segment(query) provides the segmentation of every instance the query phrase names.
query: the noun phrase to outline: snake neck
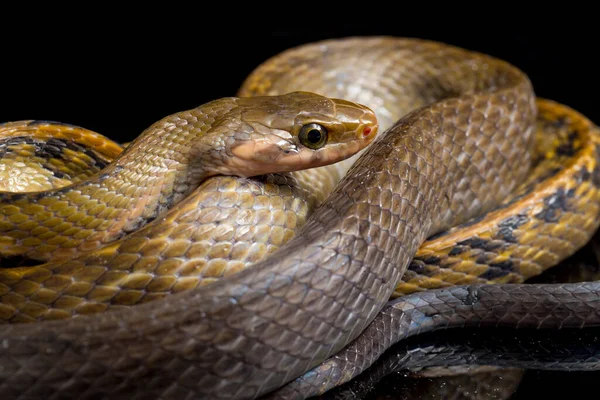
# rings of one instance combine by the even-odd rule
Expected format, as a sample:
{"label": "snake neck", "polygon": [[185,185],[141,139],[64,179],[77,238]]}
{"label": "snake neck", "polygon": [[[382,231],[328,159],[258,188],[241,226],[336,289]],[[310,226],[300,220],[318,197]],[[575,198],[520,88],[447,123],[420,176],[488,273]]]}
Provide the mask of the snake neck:
{"label": "snake neck", "polygon": [[[114,222],[112,229],[123,233],[118,236],[133,232],[156,218],[171,208],[180,201],[202,182],[214,174],[199,163],[190,162],[189,151],[178,153],[176,159],[162,153],[161,149],[153,148],[144,142],[140,142],[114,164],[110,166],[86,185],[95,191],[110,194],[105,206],[115,206],[121,210],[121,215]],[[121,198],[120,202],[110,201],[114,198]]]}

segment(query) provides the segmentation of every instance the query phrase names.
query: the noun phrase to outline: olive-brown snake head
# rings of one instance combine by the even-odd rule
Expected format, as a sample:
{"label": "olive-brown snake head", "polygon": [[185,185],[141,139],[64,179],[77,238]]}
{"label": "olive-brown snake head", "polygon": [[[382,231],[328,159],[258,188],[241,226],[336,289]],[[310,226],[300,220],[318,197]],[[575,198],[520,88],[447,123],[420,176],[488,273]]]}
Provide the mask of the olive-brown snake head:
{"label": "olive-brown snake head", "polygon": [[[237,103],[242,110],[238,121],[225,120],[222,124],[216,125],[211,131],[219,132],[223,130],[230,132],[226,137],[225,144],[230,144],[229,149],[197,147],[201,158],[205,153],[214,154],[214,158],[222,157],[223,153],[228,154],[221,165],[216,165],[215,172],[245,176],[252,176],[278,172],[287,172],[329,165],[345,159],[366,147],[376,135],[378,126],[374,112],[365,106],[339,99],[333,99],[307,92],[294,92],[275,97],[270,96],[260,97],[240,98]],[[233,139],[228,138],[232,134],[236,134]]]}

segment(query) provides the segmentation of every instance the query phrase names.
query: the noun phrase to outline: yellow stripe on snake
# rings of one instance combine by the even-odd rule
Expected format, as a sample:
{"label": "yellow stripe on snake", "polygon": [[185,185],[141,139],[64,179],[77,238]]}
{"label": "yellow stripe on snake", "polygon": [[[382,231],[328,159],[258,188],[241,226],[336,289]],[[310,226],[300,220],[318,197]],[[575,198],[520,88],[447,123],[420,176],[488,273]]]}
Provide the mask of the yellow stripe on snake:
{"label": "yellow stripe on snake", "polygon": [[[428,41],[388,38],[353,38],[306,45],[283,53],[259,66],[244,83],[236,98],[226,98],[166,118],[151,126],[122,153],[119,144],[82,128],[33,120],[2,125],[2,190],[25,193],[2,194],[0,208],[0,318],[5,322],[0,337],[12,350],[0,357],[7,366],[0,374],[0,391],[23,399],[42,389],[57,393],[123,396],[146,392],[154,397],[255,398],[284,385],[332,355],[356,338],[388,299],[417,291],[468,283],[519,283],[559,263],[586,243],[598,227],[600,196],[599,142],[597,127],[575,111],[547,100],[536,99],[527,76],[509,64],[487,56]],[[155,386],[132,382],[138,367],[148,371]],[[73,365],[52,378],[41,371],[54,369],[60,359]],[[115,370],[122,379],[103,385],[102,379]]]}

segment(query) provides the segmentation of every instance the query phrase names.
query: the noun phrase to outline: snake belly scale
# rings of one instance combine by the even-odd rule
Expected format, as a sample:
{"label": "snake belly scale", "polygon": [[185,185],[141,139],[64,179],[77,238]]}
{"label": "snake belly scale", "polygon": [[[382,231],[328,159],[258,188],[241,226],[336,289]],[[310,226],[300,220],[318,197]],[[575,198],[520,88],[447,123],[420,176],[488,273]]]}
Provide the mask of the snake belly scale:
{"label": "snake belly scale", "polygon": [[[35,319],[56,305],[53,299],[71,286],[71,297],[93,301],[92,315],[22,324],[13,323],[0,326],[0,394],[22,399],[42,393],[51,397],[145,397],[256,398],[286,384],[342,349],[365,329],[390,298],[424,240],[489,212],[504,201],[527,177],[534,162],[536,98],[528,77],[504,61],[437,43],[412,39],[378,38],[353,38],[317,43],[288,51],[260,66],[243,85],[240,96],[275,95],[301,90],[364,104],[375,111],[383,132],[363,153],[335,165],[276,175],[253,181],[261,194],[312,187],[311,173],[338,185],[322,191],[323,200],[317,208],[309,190],[294,192],[314,210],[294,233],[294,238],[277,241],[271,254],[235,261],[233,273],[224,273],[225,265],[215,269],[206,281],[196,278],[176,291],[155,272],[177,269],[181,263],[198,262],[201,279],[210,254],[177,252],[178,239],[198,228],[197,217],[216,212],[214,199],[190,202],[185,210],[152,220],[140,234],[111,238],[117,241],[68,260],[51,261],[46,265],[2,270],[3,297],[14,293],[19,284],[28,286],[31,293],[49,294],[44,289],[74,271],[92,271],[79,279],[92,285],[111,274],[108,267],[123,271],[150,256],[149,267],[130,271],[147,276],[144,284],[116,275],[101,284],[114,290],[92,296],[80,285],[73,289],[71,277],[60,283]],[[235,192],[232,204],[248,185],[246,178],[212,177],[199,187],[216,193]],[[133,283],[128,289],[142,293],[116,300],[124,282]],[[143,300],[153,281],[157,296]],[[140,140],[127,149],[131,156]],[[7,307],[16,303],[2,299]],[[75,309],[68,303],[68,315]]]}

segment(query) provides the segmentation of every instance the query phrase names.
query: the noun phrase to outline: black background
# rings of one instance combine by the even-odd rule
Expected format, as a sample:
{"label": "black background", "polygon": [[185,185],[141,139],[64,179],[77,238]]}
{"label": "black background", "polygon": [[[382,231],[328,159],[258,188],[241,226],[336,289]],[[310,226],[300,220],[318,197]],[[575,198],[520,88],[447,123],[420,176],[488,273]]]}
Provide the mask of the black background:
{"label": "black background", "polygon": [[[580,111],[596,122],[600,122],[600,113],[596,98],[600,90],[596,45],[595,23],[564,15],[552,21],[540,18],[516,20],[512,17],[496,22],[484,20],[474,25],[471,18],[454,20],[442,12],[438,13],[444,24],[420,19],[418,14],[405,13],[393,23],[380,23],[367,8],[356,10],[350,23],[337,23],[346,18],[326,16],[316,13],[294,11],[282,19],[261,14],[249,16],[238,10],[238,21],[226,15],[229,4],[218,11],[194,11],[163,6],[149,16],[134,13],[125,16],[120,9],[105,13],[92,9],[76,17],[38,14],[34,19],[27,11],[7,15],[0,31],[2,48],[0,60],[1,85],[0,122],[27,119],[45,119],[80,125],[121,141],[131,140],[150,124],[171,113],[194,107],[215,98],[234,95],[246,75],[261,62],[287,48],[315,40],[356,35],[391,35],[427,38],[487,53],[511,62],[529,75],[539,96],[559,101]],[[593,375],[579,374],[533,373],[523,384],[518,400],[534,396],[542,398],[590,398],[597,387]]]}
{"label": "black background", "polygon": [[231,29],[228,24],[215,21],[213,25],[197,30],[175,24],[163,26],[151,21],[128,30],[112,31],[110,22],[94,23],[68,19],[42,29],[37,27],[35,35],[11,38],[15,28],[4,35],[2,59],[0,63],[2,74],[0,121],[27,119],[48,119],[83,126],[118,140],[130,140],[155,121],[171,113],[194,107],[215,98],[234,95],[245,77],[264,60],[287,48],[311,41],[343,36],[380,34],[426,38],[441,41],[490,54],[505,59],[525,71],[530,77],[539,96],[550,98],[575,108],[595,121],[600,120],[596,97],[600,88],[594,27],[584,24],[576,28],[548,29],[510,30],[491,24],[489,28],[472,33],[467,28],[403,22],[401,28],[380,26],[376,29],[368,24],[348,24],[320,30],[307,24],[306,29],[291,29],[285,24],[261,31],[241,28]]}

